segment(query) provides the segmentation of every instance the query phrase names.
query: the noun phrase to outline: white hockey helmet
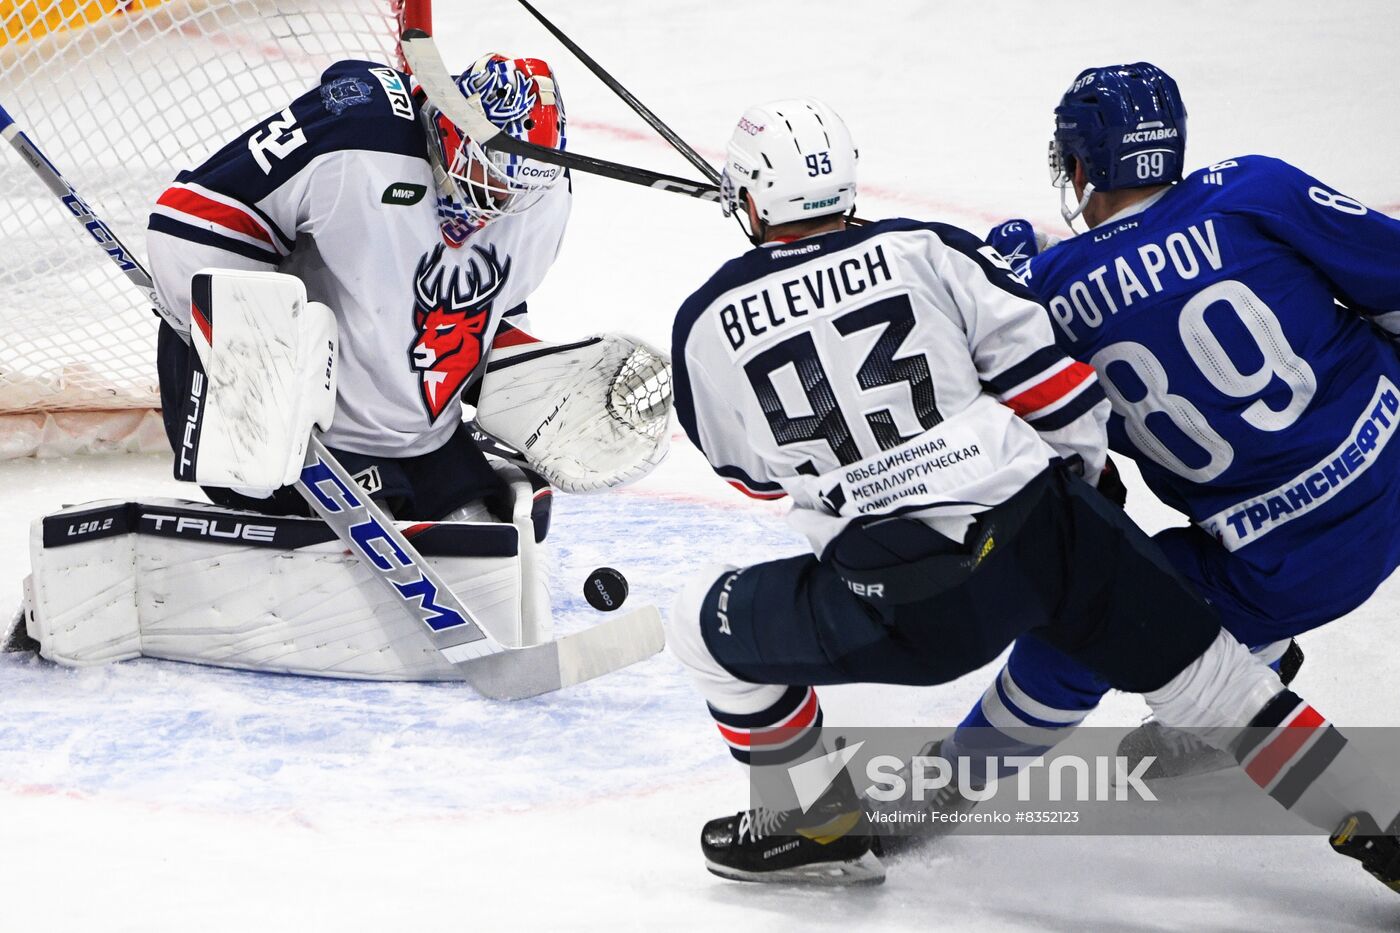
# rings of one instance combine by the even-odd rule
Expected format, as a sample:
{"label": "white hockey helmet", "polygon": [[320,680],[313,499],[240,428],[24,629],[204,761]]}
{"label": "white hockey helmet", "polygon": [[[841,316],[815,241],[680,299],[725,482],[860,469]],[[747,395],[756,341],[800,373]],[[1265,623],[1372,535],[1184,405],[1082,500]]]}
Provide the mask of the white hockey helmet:
{"label": "white hockey helmet", "polygon": [[777,101],[748,108],[741,118],[727,147],[727,160],[721,177],[721,204],[726,216],[747,217],[743,193],[751,195],[760,219],[769,226],[851,211],[855,200],[857,151],[844,121],[827,105],[814,99],[802,98]]}

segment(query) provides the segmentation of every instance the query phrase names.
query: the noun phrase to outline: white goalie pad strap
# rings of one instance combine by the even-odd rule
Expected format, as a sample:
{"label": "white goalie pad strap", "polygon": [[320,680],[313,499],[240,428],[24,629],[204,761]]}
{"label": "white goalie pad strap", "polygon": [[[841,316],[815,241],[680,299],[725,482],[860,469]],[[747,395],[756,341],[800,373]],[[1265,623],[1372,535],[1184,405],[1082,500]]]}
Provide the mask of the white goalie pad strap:
{"label": "white goalie pad strap", "polygon": [[564,345],[536,343],[493,353],[484,378],[475,422],[482,430],[521,451],[527,462],[554,486],[566,492],[587,492],[621,485],[642,478],[664,459],[670,441],[671,371],[664,354],[637,339],[621,335],[603,335]]}
{"label": "white goalie pad strap", "polygon": [[[194,425],[181,459],[188,459],[188,468],[177,476],[206,485],[268,490],[293,483],[303,463],[308,439],[313,427],[329,428],[335,407],[337,327],[332,311],[324,305],[308,301],[304,284],[294,276],[279,273],[206,269],[196,274],[192,280],[191,338],[198,365],[193,372],[188,416]],[[197,398],[201,381],[204,398]]]}
{"label": "white goalie pad strap", "polygon": [[[31,538],[32,594],[26,608],[26,629],[48,659],[65,665],[87,665],[144,656],[264,671],[377,680],[461,680],[463,674],[431,644],[426,628],[411,618],[319,520],[265,516],[175,500],[145,502],[108,501],[71,508],[34,522]],[[402,523],[398,525],[492,637],[513,647],[523,644],[520,532],[513,523]]]}
{"label": "white goalie pad strap", "polygon": [[541,644],[553,638],[551,604],[541,545],[536,542],[533,509],[535,496],[551,494],[547,488],[537,492],[522,470],[509,462],[492,460],[492,467],[507,483],[512,499],[512,522],[517,529],[519,540],[522,596],[521,603],[521,641],[526,644]]}

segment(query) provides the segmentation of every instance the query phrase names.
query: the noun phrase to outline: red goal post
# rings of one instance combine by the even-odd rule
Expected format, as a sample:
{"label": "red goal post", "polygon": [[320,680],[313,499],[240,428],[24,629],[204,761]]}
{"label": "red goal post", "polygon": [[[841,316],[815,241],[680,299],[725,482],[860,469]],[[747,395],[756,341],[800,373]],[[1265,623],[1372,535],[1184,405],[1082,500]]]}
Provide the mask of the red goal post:
{"label": "red goal post", "polygon": [[[157,196],[179,171],[194,167],[227,141],[303,93],[327,65],[342,58],[358,58],[399,63],[400,0],[0,0],[0,100],[105,220],[143,257],[146,218]],[[0,147],[0,188],[6,195],[0,218],[0,458],[167,448],[159,420],[155,354],[157,319],[137,292],[72,219],[55,210],[53,197],[8,147]]]}

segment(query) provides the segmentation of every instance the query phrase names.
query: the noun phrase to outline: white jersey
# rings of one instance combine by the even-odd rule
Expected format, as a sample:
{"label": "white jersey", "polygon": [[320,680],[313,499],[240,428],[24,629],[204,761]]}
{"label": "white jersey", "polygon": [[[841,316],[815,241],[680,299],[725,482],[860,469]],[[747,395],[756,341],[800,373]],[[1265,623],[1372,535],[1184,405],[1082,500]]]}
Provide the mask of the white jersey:
{"label": "white jersey", "polygon": [[337,409],[324,441],[334,449],[388,457],[412,457],[440,448],[462,421],[461,391],[479,379],[489,349],[527,338],[501,320],[519,314],[558,253],[572,200],[566,179],[523,213],[501,217],[461,240],[462,231],[441,228],[425,133],[401,73],[369,62],[340,62],[325,72],[321,85],[222,149],[196,170],[183,173],[159,199],[150,220],[149,248],[152,272],[160,298],[188,324],[191,275],[205,267],[274,270],[295,274],[306,283],[309,297],[334,309],[340,336]]}
{"label": "white jersey", "polygon": [[1109,405],[1091,367],[1068,359],[1055,345],[1048,315],[991,247],[966,232],[946,225],[898,219],[756,249],[727,264],[682,306],[672,334],[677,411],[683,426],[719,474],[750,495],[764,498],[793,497],[792,520],[819,553],[846,524],[860,516],[916,516],[958,539],[973,515],[1009,498],[1057,457],[1079,457],[1092,482],[1104,465]]}

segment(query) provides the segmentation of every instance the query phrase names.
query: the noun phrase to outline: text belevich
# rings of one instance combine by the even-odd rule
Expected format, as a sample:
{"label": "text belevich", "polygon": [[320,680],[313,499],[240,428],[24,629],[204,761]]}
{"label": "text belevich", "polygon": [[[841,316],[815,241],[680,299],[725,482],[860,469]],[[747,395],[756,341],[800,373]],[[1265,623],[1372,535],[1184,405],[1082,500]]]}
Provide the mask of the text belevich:
{"label": "text belevich", "polygon": [[889,262],[880,244],[858,256],[848,256],[830,264],[803,266],[805,270],[788,279],[727,303],[719,310],[719,321],[731,349],[738,351],[749,338],[759,336],[790,321],[841,303],[893,278]]}

